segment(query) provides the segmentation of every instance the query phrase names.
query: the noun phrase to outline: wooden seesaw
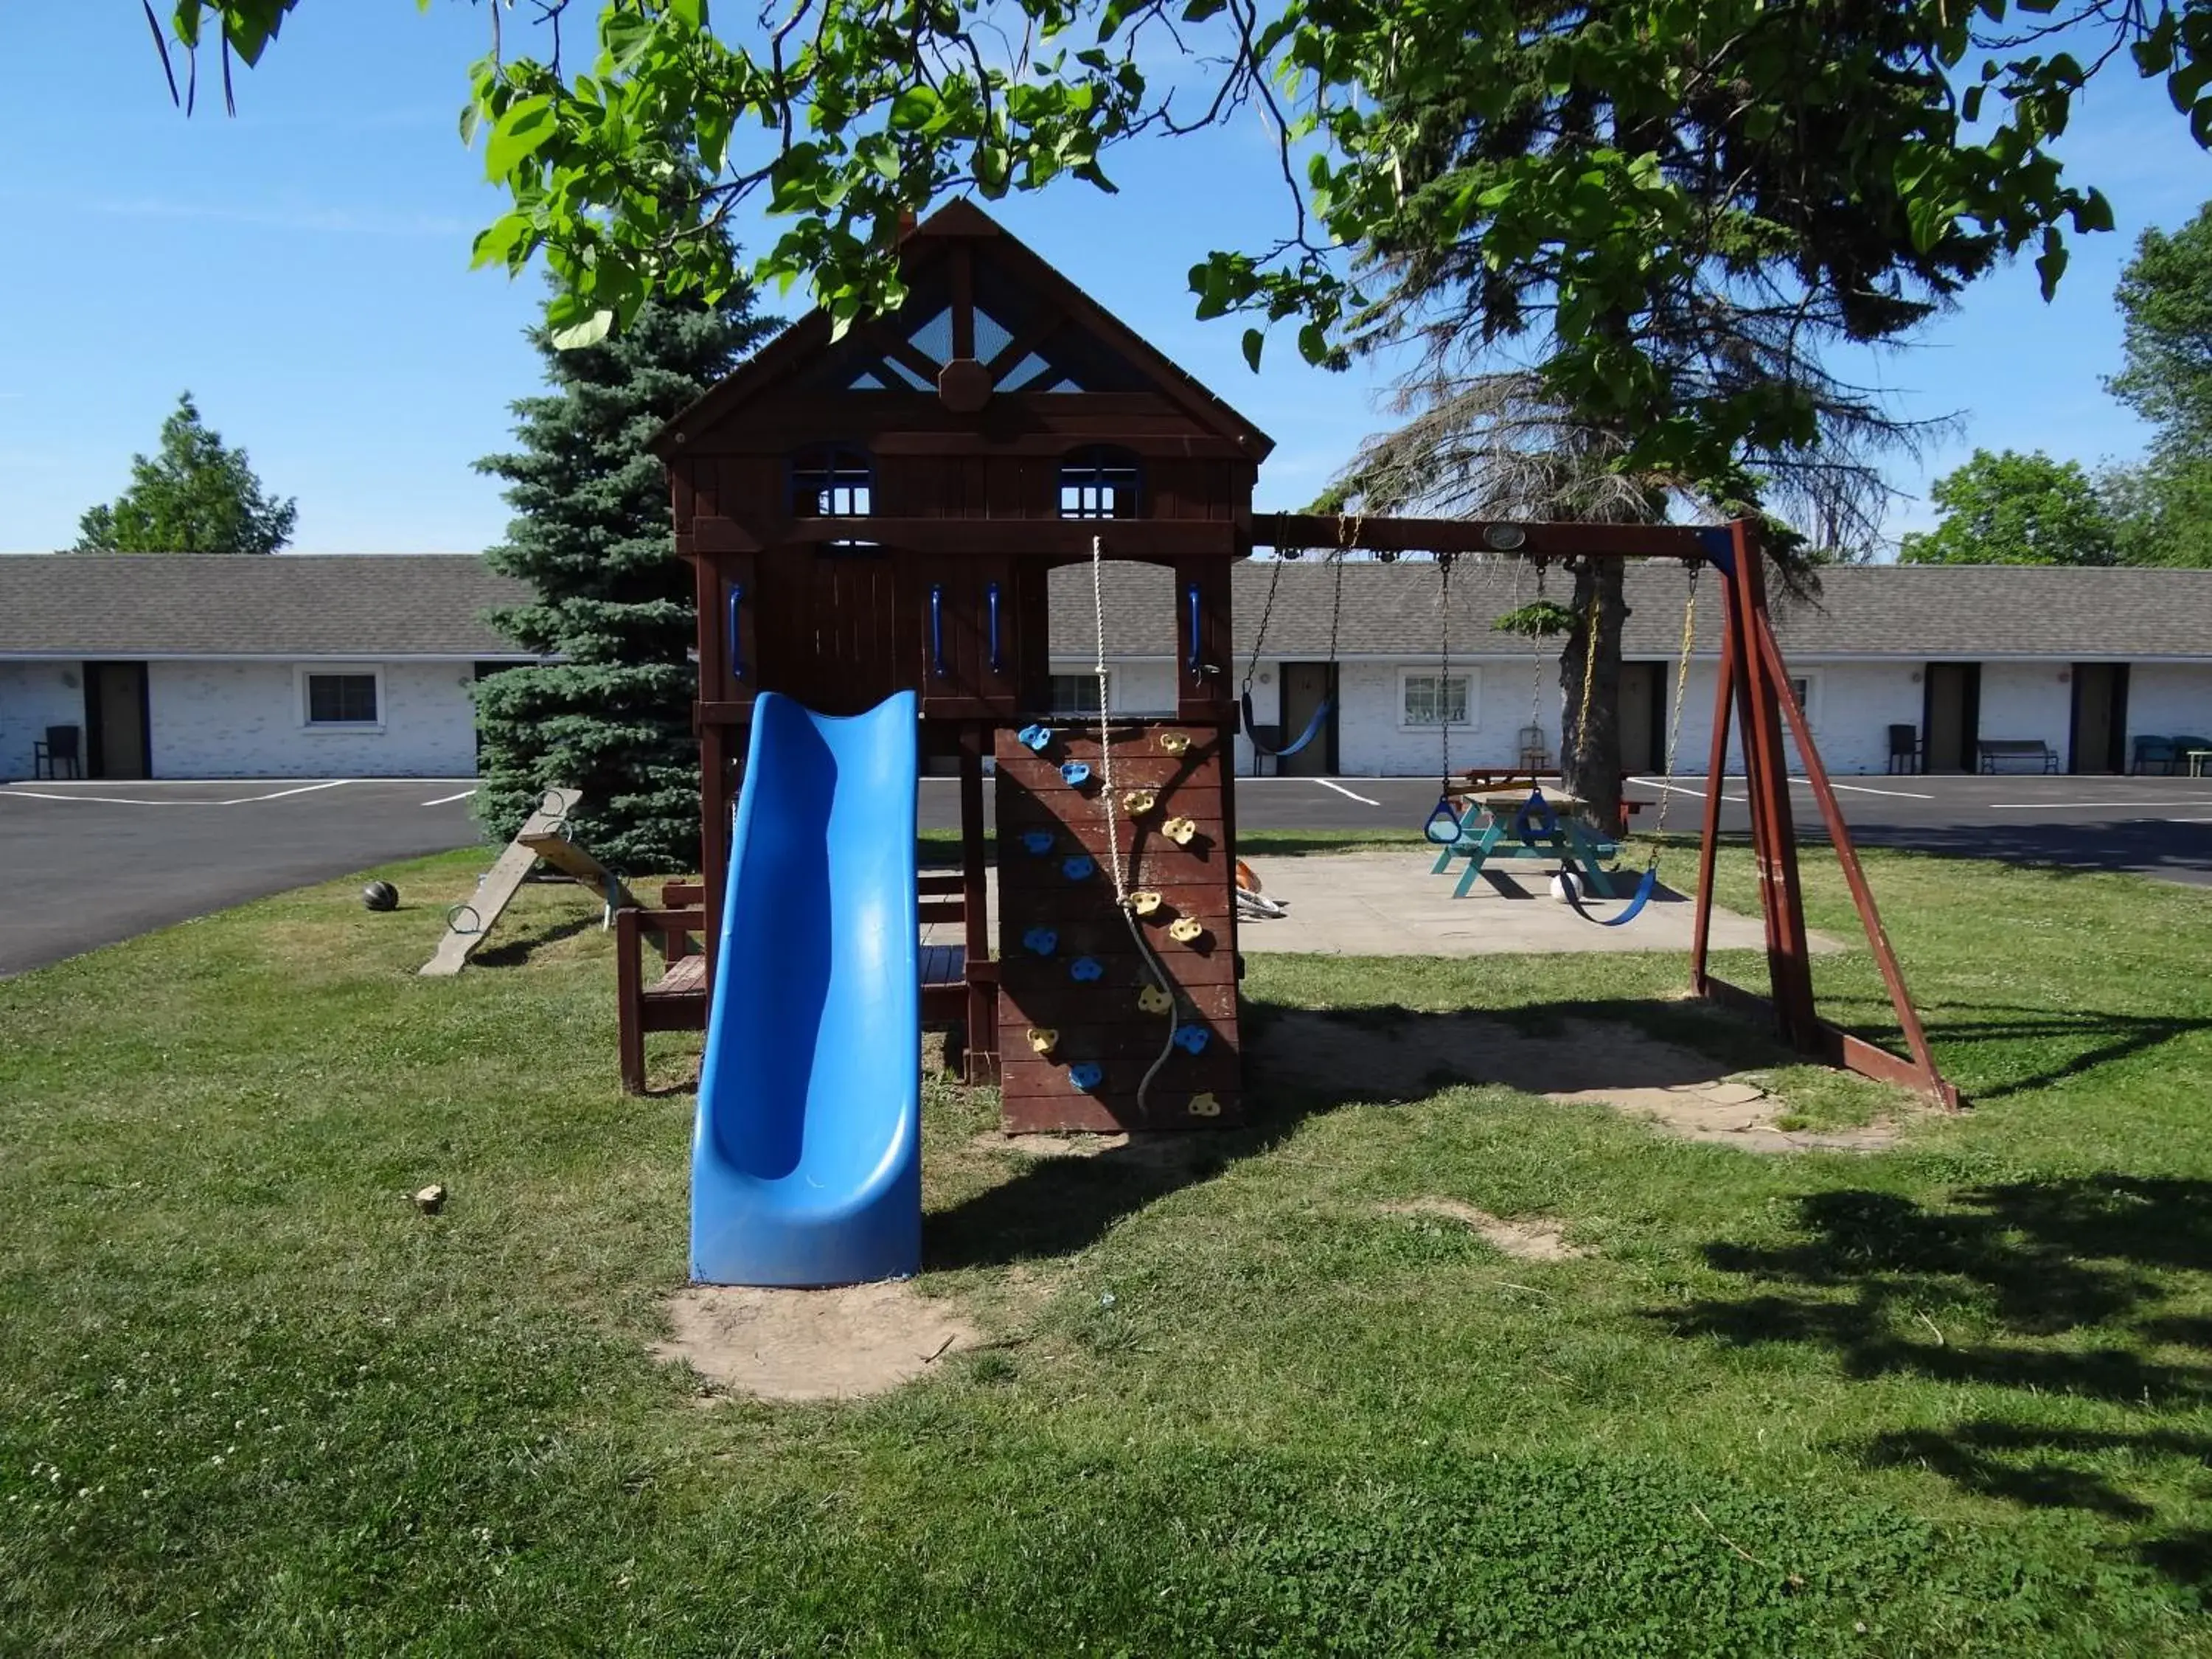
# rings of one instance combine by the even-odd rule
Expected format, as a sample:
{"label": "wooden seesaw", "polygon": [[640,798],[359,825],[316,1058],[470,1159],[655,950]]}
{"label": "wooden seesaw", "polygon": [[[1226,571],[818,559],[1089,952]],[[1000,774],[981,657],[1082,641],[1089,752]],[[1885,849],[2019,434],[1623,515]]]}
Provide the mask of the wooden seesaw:
{"label": "wooden seesaw", "polygon": [[430,960],[419,971],[421,976],[442,977],[458,975],[540,860],[600,895],[609,918],[620,910],[637,907],[637,901],[618,877],[566,836],[567,816],[581,798],[581,791],[571,788],[548,789],[539,805],[480,881],[474,896],[448,908],[446,931]]}

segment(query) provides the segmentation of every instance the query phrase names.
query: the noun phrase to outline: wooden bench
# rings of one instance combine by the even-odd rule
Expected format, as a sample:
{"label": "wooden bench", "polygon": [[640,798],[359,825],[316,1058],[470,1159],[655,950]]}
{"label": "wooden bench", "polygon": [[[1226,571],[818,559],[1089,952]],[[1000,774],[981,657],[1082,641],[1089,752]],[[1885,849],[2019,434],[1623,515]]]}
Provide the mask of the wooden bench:
{"label": "wooden bench", "polygon": [[2044,774],[2057,774],[2060,769],[2058,751],[2040,739],[1977,740],[1980,772],[1994,775],[1999,769],[1999,762],[2022,761],[2033,763]]}
{"label": "wooden bench", "polygon": [[[646,1091],[645,1035],[649,1031],[705,1030],[709,1015],[706,958],[693,947],[692,936],[705,930],[702,884],[695,880],[665,884],[660,909],[627,907],[616,912],[619,1062],[623,1088],[632,1094]],[[949,1031],[946,1067],[957,1070],[961,1064],[969,1014],[969,985],[965,947],[934,944],[919,949],[921,1025]],[[965,916],[961,872],[924,872],[919,876],[919,923],[962,921]],[[656,934],[662,942],[660,974],[649,982],[642,968],[644,940]],[[995,963],[978,963],[977,981],[995,983]]]}

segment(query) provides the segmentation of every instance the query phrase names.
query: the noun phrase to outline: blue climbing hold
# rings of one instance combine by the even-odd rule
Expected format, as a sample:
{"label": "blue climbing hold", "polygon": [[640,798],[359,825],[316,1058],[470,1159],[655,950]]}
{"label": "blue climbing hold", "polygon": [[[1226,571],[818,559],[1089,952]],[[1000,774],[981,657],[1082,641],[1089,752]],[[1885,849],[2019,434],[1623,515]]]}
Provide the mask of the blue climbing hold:
{"label": "blue climbing hold", "polygon": [[1209,1040],[1210,1033],[1206,1027],[1199,1025],[1182,1025],[1174,1033],[1174,1042],[1187,1053],[1194,1055],[1204,1050]]}
{"label": "blue climbing hold", "polygon": [[1016,739],[1036,752],[1041,752],[1049,745],[1053,737],[1051,729],[1042,725],[1033,724],[1019,729]]}
{"label": "blue climbing hold", "polygon": [[1055,837],[1051,831],[1038,830],[1024,832],[1021,837],[1021,842],[1026,851],[1032,855],[1042,856],[1049,853],[1054,847]]}
{"label": "blue climbing hold", "polygon": [[1049,928],[1039,927],[1029,929],[1024,935],[1023,942],[1025,948],[1041,957],[1050,957],[1056,951],[1058,940],[1056,932]]}
{"label": "blue climbing hold", "polygon": [[1079,982],[1092,982],[1103,978],[1105,969],[1097,959],[1086,956],[1077,958],[1070,965],[1070,975]]}
{"label": "blue climbing hold", "polygon": [[1103,1081],[1103,1067],[1097,1064],[1086,1062],[1070,1066],[1068,1073],[1070,1081],[1077,1089],[1087,1092],[1096,1090]]}
{"label": "blue climbing hold", "polygon": [[1060,769],[1063,780],[1070,787],[1079,787],[1088,781],[1091,775],[1091,770],[1086,763],[1074,761],[1063,763]]}
{"label": "blue climbing hold", "polygon": [[1065,877],[1071,881],[1086,881],[1096,872],[1096,864],[1090,856],[1079,854],[1066,859],[1061,867]]}

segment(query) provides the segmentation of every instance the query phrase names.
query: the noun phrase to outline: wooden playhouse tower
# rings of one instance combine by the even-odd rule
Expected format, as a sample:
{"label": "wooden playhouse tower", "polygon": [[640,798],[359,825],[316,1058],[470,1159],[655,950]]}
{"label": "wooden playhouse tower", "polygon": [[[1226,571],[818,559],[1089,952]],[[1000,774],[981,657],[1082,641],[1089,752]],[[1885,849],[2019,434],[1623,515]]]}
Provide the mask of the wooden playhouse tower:
{"label": "wooden playhouse tower", "polygon": [[[900,255],[909,296],[897,311],[836,339],[826,313],[811,313],[668,425],[654,442],[671,474],[678,550],[696,569],[705,954],[712,963],[752,700],[774,690],[823,713],[859,713],[902,689],[919,694],[922,756],[957,761],[963,855],[958,877],[924,875],[923,918],[964,921],[964,950],[928,954],[923,1018],[964,1031],[967,1077],[1000,1083],[1008,1130],[1124,1128],[1233,1122],[1242,1113],[1234,902],[1231,569],[1252,547],[1251,492],[1272,441],[971,205],[956,201],[908,233]],[[1171,569],[1177,629],[1173,716],[1138,719],[1053,708],[1048,575],[1100,556]],[[984,757],[994,758],[998,913],[988,902]],[[1123,889],[1138,896],[1145,951],[1131,937],[1114,880],[1118,848]]]}

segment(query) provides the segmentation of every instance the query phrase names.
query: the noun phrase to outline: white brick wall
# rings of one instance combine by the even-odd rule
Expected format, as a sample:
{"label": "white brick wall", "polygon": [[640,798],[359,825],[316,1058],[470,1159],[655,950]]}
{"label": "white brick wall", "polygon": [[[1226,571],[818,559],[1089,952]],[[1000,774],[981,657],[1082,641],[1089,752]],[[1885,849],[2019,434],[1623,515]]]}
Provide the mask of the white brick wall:
{"label": "white brick wall", "polygon": [[2138,665],[2130,671],[2127,722],[2131,744],[2136,735],[2212,737],[2212,666],[2187,665]]}
{"label": "white brick wall", "polygon": [[[152,775],[155,778],[473,777],[476,769],[471,663],[465,661],[336,664],[231,660],[156,660],[148,663]],[[0,664],[0,778],[30,775],[32,740],[49,724],[83,724],[82,667],[76,663]],[[380,730],[314,729],[305,725],[301,670],[380,673]]]}
{"label": "white brick wall", "polygon": [[37,661],[33,663],[0,663],[0,781],[27,779],[33,775],[33,742],[42,739],[49,725],[84,726],[86,716],[80,664]]}
{"label": "white brick wall", "polygon": [[[474,712],[470,693],[474,665],[466,662],[301,665],[256,661],[156,661],[149,665],[154,775],[157,778],[223,777],[470,776],[475,774]],[[305,724],[300,672],[303,667],[319,672],[355,672],[377,666],[382,675],[380,731],[308,728]]]}

